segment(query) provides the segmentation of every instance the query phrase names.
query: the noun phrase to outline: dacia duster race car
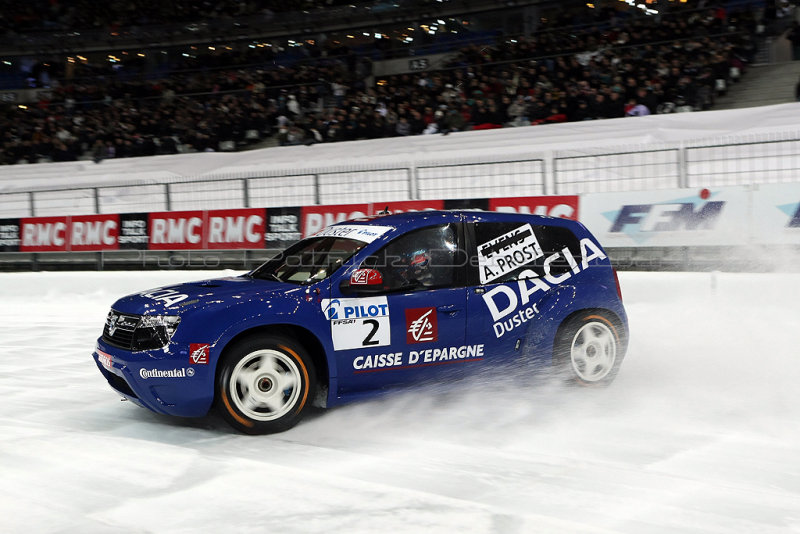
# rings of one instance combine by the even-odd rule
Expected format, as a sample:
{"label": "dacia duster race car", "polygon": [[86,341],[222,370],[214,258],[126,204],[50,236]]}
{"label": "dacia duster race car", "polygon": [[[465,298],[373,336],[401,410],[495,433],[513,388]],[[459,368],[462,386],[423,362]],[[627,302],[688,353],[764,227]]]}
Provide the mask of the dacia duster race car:
{"label": "dacia duster race car", "polygon": [[246,275],[157,288],[124,297],[114,303],[92,356],[110,385],[125,398],[157,413],[190,417],[205,416],[214,405],[234,428],[247,433],[268,433],[286,430],[298,422],[312,403],[328,407],[389,388],[445,378],[454,370],[465,371],[512,363],[513,372],[545,366],[565,376],[571,382],[586,385],[607,384],[615,377],[627,348],[628,326],[616,275],[604,250],[582,224],[570,220],[521,214],[463,211],[428,211],[363,218],[336,224],[298,242]]}

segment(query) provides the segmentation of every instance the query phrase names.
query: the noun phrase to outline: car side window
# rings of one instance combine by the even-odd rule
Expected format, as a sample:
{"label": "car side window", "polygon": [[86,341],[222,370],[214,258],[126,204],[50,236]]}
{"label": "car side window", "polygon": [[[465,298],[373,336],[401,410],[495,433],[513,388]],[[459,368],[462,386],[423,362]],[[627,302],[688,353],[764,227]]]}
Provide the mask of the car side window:
{"label": "car side window", "polygon": [[[557,226],[534,225],[520,221],[515,222],[486,222],[474,224],[477,256],[475,264],[479,271],[479,282],[483,284],[507,282],[530,276],[530,271],[539,276],[544,276],[544,260],[555,254],[559,256],[549,261],[548,269],[551,274],[556,275],[566,272],[571,268],[571,261],[580,261],[580,247],[578,239],[568,228]],[[568,257],[564,256],[564,248]]]}
{"label": "car side window", "polygon": [[456,277],[457,237],[456,224],[446,224],[418,229],[401,236],[391,242],[378,252],[369,257],[362,263],[361,268],[372,268],[381,272],[384,282],[384,288],[387,292],[402,291],[414,291],[438,288],[451,287],[455,284]]}

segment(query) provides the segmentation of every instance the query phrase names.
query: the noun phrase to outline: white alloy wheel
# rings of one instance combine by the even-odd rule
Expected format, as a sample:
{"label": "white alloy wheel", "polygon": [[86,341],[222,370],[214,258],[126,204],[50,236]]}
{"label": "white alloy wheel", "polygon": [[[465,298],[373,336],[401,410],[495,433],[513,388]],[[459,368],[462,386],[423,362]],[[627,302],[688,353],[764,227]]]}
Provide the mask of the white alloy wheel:
{"label": "white alloy wheel", "polygon": [[570,357],[573,369],[578,378],[587,383],[596,383],[606,378],[615,366],[618,348],[617,337],[608,325],[602,322],[592,321],[581,326],[573,337],[570,349]]}
{"label": "white alloy wheel", "polygon": [[284,353],[273,349],[261,349],[249,353],[241,358],[230,373],[229,382],[230,397],[236,408],[246,417],[255,421],[273,421],[282,417],[295,408],[302,393],[301,371],[294,360]]}

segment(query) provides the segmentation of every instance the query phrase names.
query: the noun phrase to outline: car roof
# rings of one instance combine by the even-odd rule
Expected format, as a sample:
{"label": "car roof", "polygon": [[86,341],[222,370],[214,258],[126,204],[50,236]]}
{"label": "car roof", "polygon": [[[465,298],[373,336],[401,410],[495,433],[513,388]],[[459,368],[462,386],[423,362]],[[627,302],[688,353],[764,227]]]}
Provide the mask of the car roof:
{"label": "car roof", "polygon": [[457,210],[436,210],[414,211],[371,216],[342,222],[337,224],[350,224],[357,223],[361,224],[391,226],[403,231],[418,227],[431,225],[439,223],[459,222],[463,220],[470,222],[503,221],[523,220],[535,224],[545,225],[554,223],[559,226],[568,225],[575,222],[565,219],[536,215],[473,210],[455,209]]}
{"label": "car roof", "polygon": [[392,226],[399,229],[404,229],[408,227],[414,227],[431,224],[452,222],[456,222],[460,221],[460,213],[453,210],[428,210],[424,211],[418,211],[388,214],[384,215],[379,214],[369,217],[356,219],[352,221],[346,221],[345,224],[352,222],[356,222],[373,225]]}

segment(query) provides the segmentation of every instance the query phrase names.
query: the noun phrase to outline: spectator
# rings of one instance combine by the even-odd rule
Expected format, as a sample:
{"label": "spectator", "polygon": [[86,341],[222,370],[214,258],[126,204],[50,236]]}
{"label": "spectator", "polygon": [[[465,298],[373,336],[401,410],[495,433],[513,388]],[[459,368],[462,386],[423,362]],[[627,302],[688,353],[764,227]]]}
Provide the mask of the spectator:
{"label": "spectator", "polygon": [[507,108],[507,114],[511,120],[510,124],[514,126],[521,126],[529,123],[527,115],[528,113],[528,107],[525,101],[525,97],[520,94],[515,99]]}
{"label": "spectator", "polygon": [[408,120],[405,116],[401,116],[397,124],[396,129],[396,134],[400,136],[407,136],[411,134],[411,126],[408,121]]}
{"label": "spectator", "polygon": [[800,80],[799,80],[796,85],[795,88],[795,95],[796,101],[800,101]]}
{"label": "spectator", "polygon": [[625,107],[625,115],[630,117],[631,116],[646,116],[651,114],[651,113],[648,107],[642,103],[640,103],[635,99],[631,99]]}
{"label": "spectator", "polygon": [[102,139],[97,139],[93,147],[92,153],[94,163],[100,163],[107,156],[107,152],[106,147]]}
{"label": "spectator", "polygon": [[458,109],[453,108],[448,110],[447,115],[445,119],[446,130],[447,132],[458,131],[463,131],[466,127],[467,123],[463,115],[459,111]]}
{"label": "spectator", "polygon": [[[439,132],[518,125],[625,116],[624,102],[633,98],[650,113],[674,109],[705,109],[713,104],[718,79],[725,80],[744,68],[754,49],[749,33],[755,21],[750,12],[732,13],[719,10],[689,11],[679,5],[658,17],[616,17],[613,22],[566,27],[562,16],[544,25],[535,35],[464,47],[449,69],[386,77],[373,87],[363,85],[371,64],[343,47],[338,53],[332,46],[308,55],[309,62],[281,64],[279,52],[265,48],[239,54],[199,53],[163,79],[124,78],[106,65],[93,73],[93,65],[75,64],[81,83],[54,79],[53,98],[27,110],[9,106],[0,109],[0,157],[3,163],[47,161],[72,155],[91,158],[124,157],[197,150],[239,149],[276,132],[279,144],[362,139],[431,133],[433,124]],[[222,0],[208,11],[247,13],[250,4]],[[181,0],[175,4],[176,19],[195,17]],[[742,34],[729,37],[729,26],[742,29]],[[139,8],[150,0],[131,0]],[[97,150],[98,141],[107,148],[104,154]]]}
{"label": "spectator", "polygon": [[796,20],[792,22],[792,26],[787,31],[785,35],[788,40],[791,44],[792,50],[792,60],[800,60],[800,23]]}
{"label": "spectator", "polygon": [[583,99],[578,101],[577,107],[573,112],[571,120],[574,121],[582,121],[595,119],[597,118],[592,109],[590,109],[587,101]]}

